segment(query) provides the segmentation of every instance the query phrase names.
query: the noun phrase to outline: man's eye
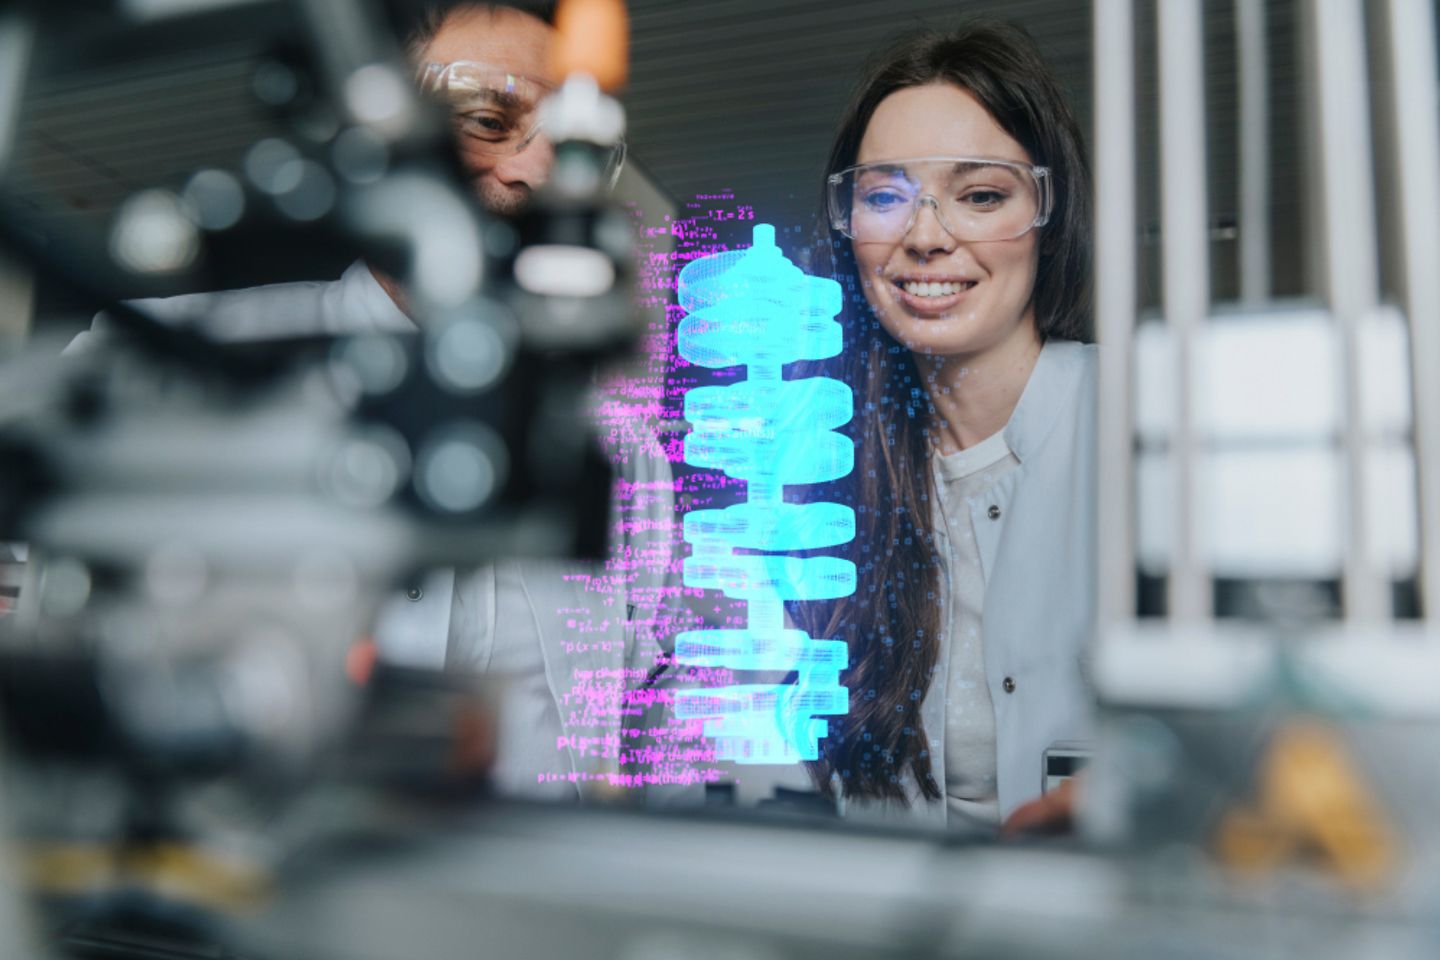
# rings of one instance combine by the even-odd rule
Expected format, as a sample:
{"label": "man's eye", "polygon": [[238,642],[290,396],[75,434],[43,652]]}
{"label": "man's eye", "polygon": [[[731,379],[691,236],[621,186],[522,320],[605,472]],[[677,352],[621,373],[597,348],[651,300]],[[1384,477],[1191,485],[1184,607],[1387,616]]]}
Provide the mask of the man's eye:
{"label": "man's eye", "polygon": [[505,117],[492,113],[469,113],[467,114],[457,114],[455,118],[460,132],[468,136],[489,140],[506,139],[512,132],[515,126]]}

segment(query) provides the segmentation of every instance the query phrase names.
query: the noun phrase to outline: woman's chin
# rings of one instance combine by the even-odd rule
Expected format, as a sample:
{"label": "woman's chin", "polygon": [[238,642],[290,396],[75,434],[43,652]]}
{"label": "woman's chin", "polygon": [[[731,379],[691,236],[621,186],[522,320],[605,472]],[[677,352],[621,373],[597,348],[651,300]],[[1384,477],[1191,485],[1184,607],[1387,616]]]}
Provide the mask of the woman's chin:
{"label": "woman's chin", "polygon": [[891,306],[887,312],[885,327],[895,340],[913,353],[925,355],[951,355],[971,352],[976,347],[972,320],[973,316],[964,317],[954,314],[929,317],[916,317],[896,306]]}
{"label": "woman's chin", "polygon": [[934,316],[917,316],[898,301],[886,301],[876,312],[883,327],[895,341],[916,355],[925,356],[977,357],[1019,342],[1018,338],[1029,339],[1035,337],[1033,319],[1027,310],[1013,320],[997,321],[994,309],[977,302],[966,303],[954,310]]}

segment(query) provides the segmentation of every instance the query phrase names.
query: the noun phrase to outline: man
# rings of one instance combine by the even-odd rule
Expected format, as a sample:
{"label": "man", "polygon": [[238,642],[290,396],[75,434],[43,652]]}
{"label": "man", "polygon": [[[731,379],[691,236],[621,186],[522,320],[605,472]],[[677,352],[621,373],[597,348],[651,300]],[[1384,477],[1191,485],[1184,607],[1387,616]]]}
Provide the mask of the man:
{"label": "man", "polygon": [[[542,87],[554,28],[548,24],[554,13],[550,5],[532,14],[504,6],[466,6],[453,9],[442,17],[433,14],[424,18],[407,43],[407,51],[417,65],[483,64],[511,76],[530,80]],[[554,150],[546,137],[533,135],[535,96],[533,91],[520,96],[512,111],[490,108],[482,119],[487,123],[513,126],[522,140],[505,149],[484,149],[482,141],[467,139],[467,130],[460,130],[462,164],[486,208],[503,215],[518,213],[527,203],[532,193],[547,179],[554,162]],[[470,121],[477,118],[464,112],[468,105],[460,103],[461,116]]]}
{"label": "man", "polygon": [[[631,556],[651,556],[647,568],[613,563],[602,574],[572,564],[505,561],[474,571],[435,571],[384,606],[375,628],[381,658],[410,665],[481,671],[509,678],[499,689],[499,747],[492,777],[501,792],[555,799],[581,797],[615,770],[619,739],[618,703],[628,658],[645,665],[647,655],[636,656],[636,622],[653,621],[665,568],[672,508],[668,463],[653,441],[648,452],[627,457],[618,525],[638,532],[625,538]],[[484,206],[502,215],[520,211],[550,174],[555,152],[537,125],[536,109],[549,84],[544,78],[553,30],[550,6],[525,9],[495,4],[470,4],[428,12],[405,45],[425,86],[451,106],[463,168]],[[276,284],[252,289],[139,301],[134,305],[164,321],[200,316],[204,331],[220,340],[270,339],[310,334],[414,330],[403,291],[395,280],[360,261],[335,281]]]}
{"label": "man", "polygon": [[[219,340],[236,341],[317,334],[413,330],[416,326],[406,310],[404,295],[395,280],[358,261],[337,281],[285,283],[250,289],[135,301],[137,307],[164,321],[200,316],[204,331]],[[418,66],[460,64],[473,75],[479,67],[526,81],[529,96],[515,101],[502,119],[517,128],[532,127],[538,98],[549,87],[544,79],[552,33],[553,3],[524,8],[495,4],[467,4],[446,9],[434,8],[423,17],[405,45]],[[543,134],[531,136],[522,143],[485,144],[460,133],[462,164],[481,202],[496,213],[511,214],[521,209],[549,176],[555,151]],[[79,349],[93,334],[109,327],[103,314],[89,333],[79,335],[70,349]],[[465,104],[455,104],[459,121]]]}

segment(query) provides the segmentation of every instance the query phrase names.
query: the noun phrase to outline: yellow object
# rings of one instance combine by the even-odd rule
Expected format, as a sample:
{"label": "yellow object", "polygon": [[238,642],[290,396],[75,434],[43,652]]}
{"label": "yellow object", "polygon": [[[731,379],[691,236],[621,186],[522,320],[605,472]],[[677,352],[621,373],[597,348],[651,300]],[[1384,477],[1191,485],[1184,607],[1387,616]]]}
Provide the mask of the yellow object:
{"label": "yellow object", "polygon": [[162,843],[125,847],[79,843],[43,843],[22,848],[20,860],[28,885],[38,893],[49,895],[75,895],[100,893],[125,888],[140,888],[173,900],[236,912],[259,904],[269,893],[269,875],[261,868],[179,843]]}
{"label": "yellow object", "polygon": [[1372,889],[1393,872],[1398,858],[1397,844],[1382,812],[1333,730],[1310,720],[1283,727],[1267,750],[1258,777],[1258,806],[1232,810],[1221,822],[1215,843],[1221,861],[1234,868],[1262,873],[1307,858],[1315,858],[1354,889]]}
{"label": "yellow object", "polygon": [[628,18],[623,0],[562,0],[556,14],[557,37],[551,48],[550,72],[557,83],[575,72],[591,75],[603,90],[613,91],[624,85],[628,71]]}

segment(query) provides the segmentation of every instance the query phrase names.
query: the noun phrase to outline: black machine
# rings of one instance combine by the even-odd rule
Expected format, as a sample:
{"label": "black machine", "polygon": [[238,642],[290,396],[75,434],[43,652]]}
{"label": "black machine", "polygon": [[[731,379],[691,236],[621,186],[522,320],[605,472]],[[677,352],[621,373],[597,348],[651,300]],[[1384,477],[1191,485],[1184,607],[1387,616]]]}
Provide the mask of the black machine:
{"label": "black machine", "polygon": [[[206,913],[241,898],[274,859],[266,843],[238,853],[243,869],[210,854],[218,824],[267,823],[302,786],[327,777],[472,796],[483,767],[484,697],[463,681],[356,662],[380,598],[415,571],[515,555],[598,557],[604,546],[609,467],[586,427],[586,392],[600,365],[621,356],[636,336],[627,223],[605,192],[622,145],[619,106],[584,77],[574,75],[549,97],[546,129],[564,169],[518,218],[488,215],[465,181],[442,109],[416,91],[395,35],[408,7],[306,0],[291,4],[19,4],[0,19],[0,243],[83,310],[105,310],[104,342],[63,356],[45,345],[0,360],[0,539],[28,544],[30,559],[17,614],[0,622],[0,715],[17,776],[5,802],[48,919],[77,956],[213,955]],[[234,167],[138,188],[103,219],[58,216],[30,193],[14,161],[28,90],[63,62],[114,64],[172,49],[232,49],[240,38],[249,45],[242,88],[268,130]],[[186,322],[161,322],[125,300],[316,275],[360,258],[398,281],[418,330],[227,344],[200,310]],[[576,258],[604,281],[574,287]]]}

